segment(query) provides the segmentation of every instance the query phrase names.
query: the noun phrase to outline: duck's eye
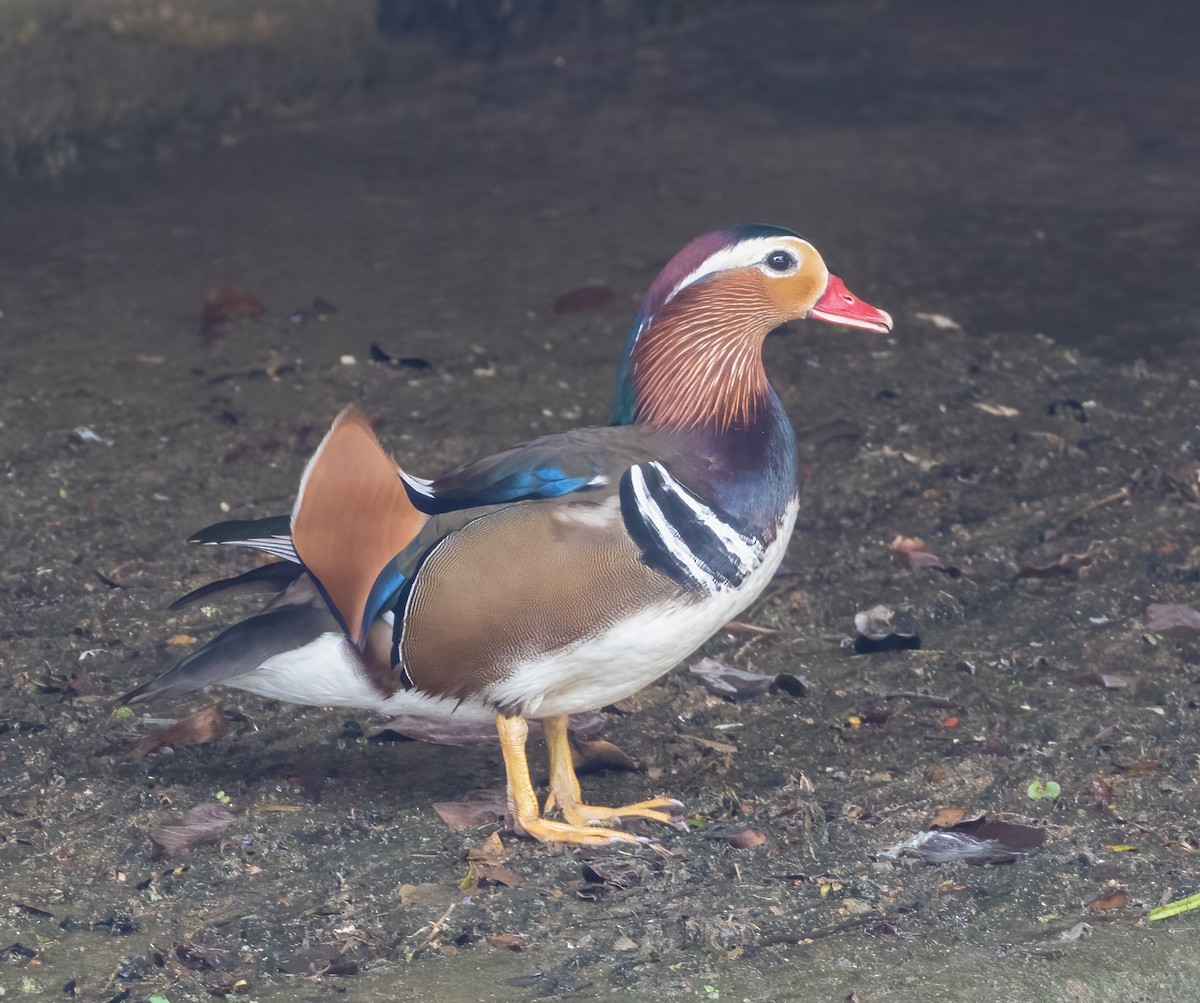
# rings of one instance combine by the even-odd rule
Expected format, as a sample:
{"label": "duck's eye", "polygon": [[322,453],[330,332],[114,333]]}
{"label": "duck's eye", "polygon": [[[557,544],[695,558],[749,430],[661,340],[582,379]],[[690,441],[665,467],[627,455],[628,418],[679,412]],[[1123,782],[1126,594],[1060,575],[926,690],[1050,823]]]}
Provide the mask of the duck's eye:
{"label": "duck's eye", "polygon": [[779,272],[785,272],[795,267],[797,263],[796,258],[791,254],[782,250],[777,250],[772,252],[766,257],[765,261],[768,267],[774,271]]}

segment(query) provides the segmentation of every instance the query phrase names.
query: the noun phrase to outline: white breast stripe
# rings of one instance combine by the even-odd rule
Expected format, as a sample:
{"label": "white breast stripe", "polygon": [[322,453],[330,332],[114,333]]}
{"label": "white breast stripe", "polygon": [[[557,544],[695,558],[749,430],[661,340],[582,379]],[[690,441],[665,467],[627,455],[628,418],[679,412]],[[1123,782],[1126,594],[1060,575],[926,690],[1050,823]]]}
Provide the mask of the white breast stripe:
{"label": "white breast stripe", "polygon": [[719,518],[713,510],[700,502],[657,461],[652,461],[649,465],[656,468],[677,497],[694,513],[704,525],[714,533],[724,546],[737,561],[743,575],[761,562],[763,550],[762,546],[756,538],[744,536]]}
{"label": "white breast stripe", "polygon": [[641,465],[634,465],[629,472],[631,485],[639,510],[645,517],[662,543],[679,565],[697,584],[702,585],[711,593],[718,590],[718,582],[701,564],[666,517],[657,503],[649,494]]}

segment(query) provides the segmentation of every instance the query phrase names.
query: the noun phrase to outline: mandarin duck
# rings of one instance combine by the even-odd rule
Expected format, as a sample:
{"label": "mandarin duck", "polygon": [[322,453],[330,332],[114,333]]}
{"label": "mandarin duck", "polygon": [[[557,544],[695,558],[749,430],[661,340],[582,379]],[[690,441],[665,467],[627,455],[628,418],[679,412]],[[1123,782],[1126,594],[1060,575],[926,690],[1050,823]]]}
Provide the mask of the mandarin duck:
{"label": "mandarin duck", "polygon": [[[220,684],[295,703],[495,720],[506,772],[509,817],[516,832],[541,840],[589,846],[638,839],[617,826],[624,817],[676,822],[679,802],[663,797],[611,809],[583,803],[568,744],[567,715],[594,710],[629,696],[665,674],[759,596],[781,562],[799,509],[796,444],[787,416],[764,371],[760,349],[767,335],[788,321],[808,317],[883,333],[892,329],[889,315],[852,296],[810,243],[785,228],[747,224],[694,239],[667,264],[644,298],[620,361],[612,423],[543,437],[426,480],[402,470],[383,450],[364,415],[351,408],[341,413],[306,467],[290,517],[217,524],[191,540],[255,548],[284,560],[196,589],[176,607],[223,592],[266,591],[275,595],[263,612],[237,624],[122,700],[130,703]],[[543,721],[550,762],[549,794],[541,812],[526,759],[527,718]]]}

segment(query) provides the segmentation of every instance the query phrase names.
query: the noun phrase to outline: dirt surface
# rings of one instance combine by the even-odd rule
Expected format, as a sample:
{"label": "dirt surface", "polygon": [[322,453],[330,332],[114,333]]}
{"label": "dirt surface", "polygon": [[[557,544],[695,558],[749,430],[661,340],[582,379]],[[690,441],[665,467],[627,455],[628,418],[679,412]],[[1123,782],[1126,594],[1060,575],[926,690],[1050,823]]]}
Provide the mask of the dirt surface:
{"label": "dirt surface", "polygon": [[[625,45],[558,47],[487,64],[451,63],[419,92],[231,137],[223,148],[135,172],[93,174],[4,192],[0,281],[0,986],[8,996],[91,999],[515,1000],[671,997],[734,1000],[1192,1000],[1200,995],[1194,914],[1148,923],[1148,908],[1197,892],[1197,648],[1146,628],[1147,605],[1200,601],[1195,336],[1197,322],[1194,71],[1170,29],[1099,10],[1089,28],[1011,15],[967,25],[926,7],[844,3],[692,24]],[[807,696],[772,691],[734,704],[711,694],[685,666],[609,715],[602,733],[643,766],[585,777],[585,793],[604,804],[666,792],[687,802],[692,832],[638,826],[655,845],[583,856],[502,836],[506,858],[489,881],[466,857],[490,832],[451,830],[431,806],[501,782],[499,751],[364,738],[368,718],[223,694],[224,738],[136,758],[137,742],[209,698],[116,716],[114,699],[232,620],[237,608],[163,611],[180,591],[250,566],[246,557],[185,546],[186,534],[215,520],[285,512],[305,461],[341,405],[358,403],[405,466],[423,474],[548,431],[605,420],[617,357],[638,299],[663,262],[695,233],[741,219],[780,222],[809,235],[852,289],[897,317],[890,339],[802,324],[767,343],[768,370],[799,431],[809,479],[795,538],[774,587],[744,619],[776,633],[722,633],[700,653],[743,669],[805,676]],[[1007,864],[932,864],[880,855],[938,821],[944,808],[1039,828],[1045,844]],[[220,837],[173,858],[156,857],[149,833],[208,803],[233,809]],[[856,654],[855,613],[887,605],[921,647]],[[607,305],[555,313],[558,297],[591,282],[614,291]],[[920,538],[937,560],[914,570],[892,553],[896,537]],[[372,345],[428,368],[370,362]],[[207,294],[232,286],[264,306],[223,293],[202,324]]]}

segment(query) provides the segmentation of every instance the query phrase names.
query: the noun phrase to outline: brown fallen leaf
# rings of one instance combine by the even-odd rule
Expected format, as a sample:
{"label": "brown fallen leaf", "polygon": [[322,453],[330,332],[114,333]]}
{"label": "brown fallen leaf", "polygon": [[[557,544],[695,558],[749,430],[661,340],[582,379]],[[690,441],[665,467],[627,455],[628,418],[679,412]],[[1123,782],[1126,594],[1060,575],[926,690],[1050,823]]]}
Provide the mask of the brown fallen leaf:
{"label": "brown fallen leaf", "polygon": [[602,284],[594,283],[581,286],[564,293],[554,300],[553,309],[556,314],[583,312],[601,309],[613,301],[615,294],[611,288]]}
{"label": "brown fallen leaf", "polygon": [[242,288],[234,286],[221,286],[210,288],[206,295],[201,317],[201,332],[206,334],[229,321],[238,320],[259,321],[266,315],[266,307],[255,295]]}
{"label": "brown fallen leaf", "polygon": [[947,829],[959,823],[965,817],[965,813],[963,809],[955,807],[944,807],[938,813],[930,824],[930,828]]}
{"label": "brown fallen leaf", "polygon": [[1096,913],[1121,909],[1128,905],[1128,895],[1125,890],[1119,888],[1110,891],[1094,899],[1085,905],[1084,910],[1091,913]]}
{"label": "brown fallen leaf", "polygon": [[738,752],[738,747],[734,745],[687,734],[681,733],[677,736],[682,740],[690,741],[725,755],[731,755]]}
{"label": "brown fallen leaf", "polygon": [[519,887],[523,882],[525,878],[505,865],[499,864],[484,864],[472,863],[469,867],[468,879],[464,879],[464,884],[473,878],[475,883],[486,882],[503,885],[507,887]]}
{"label": "brown fallen leaf", "polygon": [[616,745],[603,739],[584,740],[568,732],[573,764],[577,774],[596,772],[604,770],[614,770],[636,772],[643,772],[643,765],[630,757]]}
{"label": "brown fallen leaf", "polygon": [[639,885],[642,880],[642,864],[633,860],[625,860],[618,857],[598,857],[582,863],[581,868],[584,880],[593,885],[603,885],[618,889],[627,889]]}
{"label": "brown fallen leaf", "polygon": [[1189,606],[1182,604],[1155,604],[1148,605],[1144,615],[1144,622],[1147,629],[1180,642],[1193,640],[1200,636],[1200,612]]}
{"label": "brown fallen leaf", "polygon": [[157,853],[169,857],[179,856],[191,848],[204,842],[214,840],[231,825],[239,812],[231,806],[213,803],[207,803],[188,809],[181,824],[159,827],[151,830],[149,836]]}
{"label": "brown fallen leaf", "polygon": [[223,736],[228,728],[221,701],[216,701],[167,727],[141,740],[135,747],[132,754],[134,758],[138,759],[164,748],[179,748],[211,742]]}
{"label": "brown fallen leaf", "polygon": [[1133,777],[1141,777],[1158,771],[1164,768],[1166,764],[1160,760],[1144,758],[1127,765],[1118,765],[1117,767],[1123,775]]}
{"label": "brown fallen leaf", "polygon": [[1016,580],[1027,578],[1040,579],[1070,575],[1093,564],[1095,552],[1101,548],[1099,541],[1092,541],[1084,553],[1079,554],[1063,553],[1048,565],[1024,565],[1016,571],[1012,577]]}
{"label": "brown fallen leaf", "polygon": [[697,677],[709,692],[732,702],[738,702],[756,697],[775,687],[793,696],[805,696],[808,691],[808,682],[801,677],[791,674],[766,675],[737,668],[710,658],[703,658],[688,668],[691,675]]}
{"label": "brown fallen leaf", "polygon": [[527,938],[523,933],[505,933],[490,935],[486,938],[489,945],[494,948],[518,952],[524,950]]}
{"label": "brown fallen leaf", "polygon": [[486,825],[503,823],[506,812],[506,793],[501,790],[478,790],[467,793],[461,801],[436,802],[432,806],[441,819],[452,828],[461,829],[476,829]]}
{"label": "brown fallen leaf", "polygon": [[482,881],[516,887],[523,883],[524,878],[505,865],[509,855],[497,832],[493,832],[481,845],[470,849],[467,854],[468,866],[467,874],[460,883],[460,889],[467,890],[476,887]]}
{"label": "brown fallen leaf", "polygon": [[759,846],[766,842],[768,837],[761,829],[748,827],[738,831],[728,834],[725,838],[729,845],[738,849],[747,849]]}
{"label": "brown fallen leaf", "polygon": [[945,566],[940,558],[930,552],[925,544],[921,539],[897,535],[888,546],[895,560],[904,566],[912,568],[930,568],[934,570],[945,570]]}
{"label": "brown fallen leaf", "polygon": [[[894,538],[889,547],[894,559],[906,567],[937,571],[953,578],[961,578],[975,584],[987,584],[992,580],[991,576],[943,562],[938,556],[930,552],[922,540],[899,535]],[[1101,548],[1099,541],[1093,541],[1084,553],[1076,554],[1064,553],[1047,565],[1024,564],[1008,577],[1014,581],[1028,578],[1039,579],[1070,575],[1093,564],[1095,552]]]}
{"label": "brown fallen leaf", "polygon": [[923,541],[918,538],[897,535],[888,546],[894,559],[903,566],[915,569],[933,570],[944,574],[953,579],[963,579],[974,584],[986,584],[991,580],[989,576],[945,563],[937,556],[929,551]]}
{"label": "brown fallen leaf", "polygon": [[1132,677],[1097,672],[1089,670],[1078,674],[1070,678],[1071,682],[1081,685],[1091,685],[1098,686],[1108,689],[1126,689],[1133,693],[1137,686],[1137,680]]}
{"label": "brown fallen leaf", "polygon": [[955,824],[947,829],[932,829],[918,834],[881,853],[881,858],[896,859],[902,856],[914,856],[929,864],[955,863],[960,862],[978,866],[990,864],[1009,863],[1036,850],[1044,842],[1046,834],[1044,829],[1000,821],[992,822],[984,815]]}
{"label": "brown fallen leaf", "polygon": [[502,863],[507,860],[509,856],[508,851],[504,846],[498,832],[492,832],[481,846],[470,848],[467,853],[467,860],[475,862],[490,864]]}

